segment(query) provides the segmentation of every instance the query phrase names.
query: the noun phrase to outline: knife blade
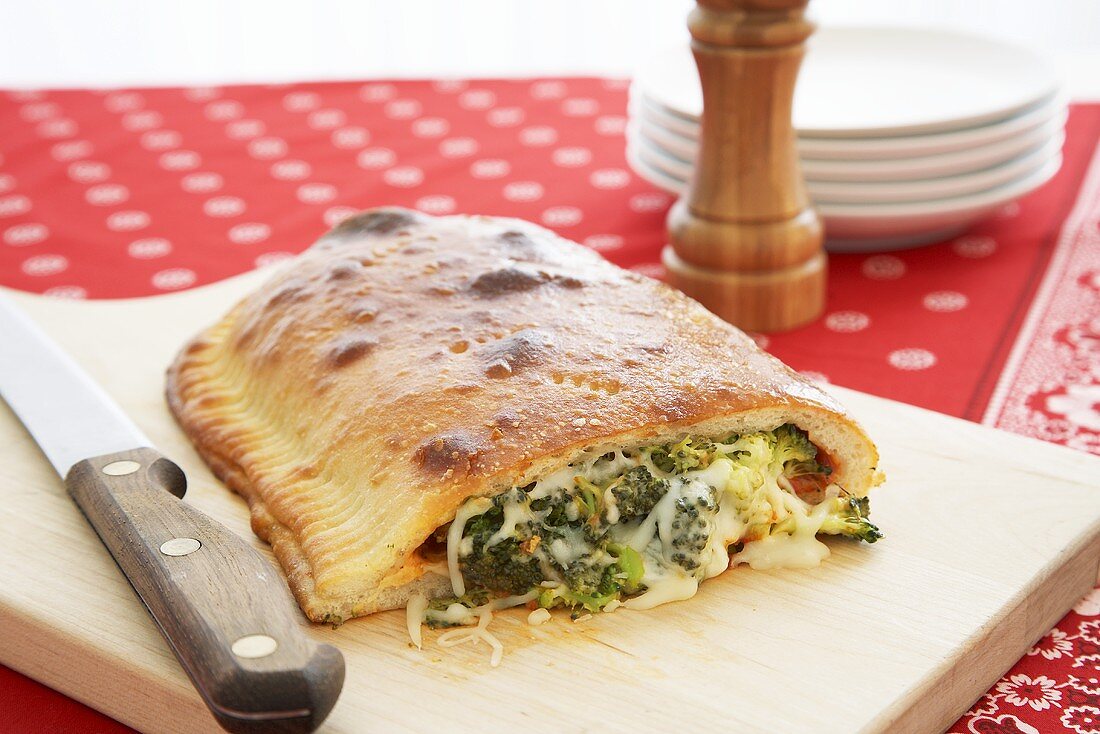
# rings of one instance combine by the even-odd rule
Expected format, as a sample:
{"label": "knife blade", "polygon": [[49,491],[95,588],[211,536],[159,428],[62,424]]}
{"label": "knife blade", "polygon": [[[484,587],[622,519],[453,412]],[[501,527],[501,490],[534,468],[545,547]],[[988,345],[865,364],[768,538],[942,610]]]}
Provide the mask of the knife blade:
{"label": "knife blade", "polygon": [[113,400],[69,356],[12,303],[0,295],[0,394],[31,434],[157,624],[179,662],[219,724],[231,732],[308,732],[320,726],[339,696],[345,673],[343,657],[335,647],[313,642],[304,633],[294,601],[275,568],[243,539],[185,502],[186,479],[182,470],[159,452]]}

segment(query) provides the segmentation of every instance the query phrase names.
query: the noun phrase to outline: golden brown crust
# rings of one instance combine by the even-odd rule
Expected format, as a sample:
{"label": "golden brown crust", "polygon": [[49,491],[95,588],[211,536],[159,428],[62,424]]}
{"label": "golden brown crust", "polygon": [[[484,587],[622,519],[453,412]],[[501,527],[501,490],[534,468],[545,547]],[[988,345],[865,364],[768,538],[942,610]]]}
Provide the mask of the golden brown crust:
{"label": "golden brown crust", "polygon": [[434,592],[445,588],[444,577],[416,572],[415,550],[471,496],[493,493],[551,470],[587,449],[638,444],[689,432],[711,435],[741,428],[769,429],[789,420],[799,424],[839,462],[838,475],[849,490],[862,495],[875,481],[876,451],[865,435],[833,400],[690,299],[655,281],[615,267],[593,253],[523,221],[480,217],[433,218],[400,208],[367,211],[340,225],[183,350],[168,372],[167,398],[174,414],[219,478],[249,501],[254,532],[271,544],[302,607],[311,619],[341,618],[399,605],[415,587]]}

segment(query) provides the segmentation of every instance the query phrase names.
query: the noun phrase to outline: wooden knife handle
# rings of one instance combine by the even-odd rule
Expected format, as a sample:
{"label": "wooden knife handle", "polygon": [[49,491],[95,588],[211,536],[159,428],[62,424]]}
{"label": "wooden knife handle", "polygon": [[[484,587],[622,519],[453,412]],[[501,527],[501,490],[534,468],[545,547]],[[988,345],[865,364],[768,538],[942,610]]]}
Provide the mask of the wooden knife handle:
{"label": "wooden knife handle", "polygon": [[297,609],[279,572],[256,550],[220,524],[180,500],[186,491],[186,480],[182,469],[153,449],[141,448],[81,461],[66,476],[66,486],[161,629],[169,645],[221,726],[230,732],[310,732],[320,725],[335,703],[345,678],[344,659],[336,648],[309,640],[301,627]]}

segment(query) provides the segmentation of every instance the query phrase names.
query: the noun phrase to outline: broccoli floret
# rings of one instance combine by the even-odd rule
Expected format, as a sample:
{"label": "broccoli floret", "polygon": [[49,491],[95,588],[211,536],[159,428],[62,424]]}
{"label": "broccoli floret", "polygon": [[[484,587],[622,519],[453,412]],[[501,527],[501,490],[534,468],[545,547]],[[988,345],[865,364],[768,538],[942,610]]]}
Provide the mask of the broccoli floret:
{"label": "broccoli floret", "polygon": [[670,543],[672,549],[671,560],[688,571],[694,571],[700,567],[699,556],[706,547],[714,530],[714,520],[718,511],[717,491],[712,487],[696,482],[685,494],[676,501],[674,518],[671,524],[672,536]]}
{"label": "broccoli floret", "polygon": [[489,510],[471,519],[464,529],[463,536],[472,540],[472,552],[460,560],[460,570],[469,587],[521,595],[543,580],[543,574],[536,560],[522,549],[520,541],[515,538],[507,538],[487,548],[488,541],[501,528],[503,521],[502,499],[498,499]]}
{"label": "broccoli floret", "polygon": [[704,439],[687,437],[678,443],[667,446],[655,447],[649,450],[650,459],[661,471],[672,473],[682,473],[689,470],[706,468],[714,458],[716,447],[711,441]]}
{"label": "broccoli floret", "polygon": [[884,536],[879,528],[869,521],[869,501],[867,497],[854,497],[846,494],[833,500],[835,508],[822,525],[819,532],[828,534],[849,536],[872,544]]}
{"label": "broccoli floret", "polygon": [[508,538],[486,549],[475,542],[474,552],[460,560],[460,567],[464,579],[470,586],[510,594],[524,594],[543,580],[543,573],[537,561],[521,549],[520,542],[513,538]]}
{"label": "broccoli floret", "polygon": [[780,462],[784,468],[784,475],[788,477],[816,474],[831,475],[831,468],[822,464],[817,461],[818,449],[810,440],[806,433],[793,424],[784,424],[773,432],[775,442],[774,455],[774,460]]}
{"label": "broccoli floret", "polygon": [[600,592],[604,576],[604,568],[582,560],[577,560],[561,571],[569,590],[579,595],[593,596]]}
{"label": "broccoli floret", "polygon": [[655,478],[645,466],[638,466],[631,469],[622,476],[622,481],[612,488],[621,523],[635,518],[648,516],[661,498],[670,489],[668,480]]}
{"label": "broccoli floret", "polygon": [[616,560],[608,566],[578,560],[561,571],[565,585],[543,591],[540,595],[538,602],[540,606],[548,608],[563,605],[575,608],[580,607],[591,612],[599,612],[612,600],[620,598],[622,594],[633,594],[643,589],[641,582],[644,572],[644,563],[640,555],[630,547],[612,543],[607,545],[607,551]]}
{"label": "broccoli floret", "polygon": [[536,512],[545,513],[539,521],[547,527],[559,527],[568,523],[567,506],[568,498],[563,495],[555,497],[548,496],[540,498],[531,502],[530,507]]}

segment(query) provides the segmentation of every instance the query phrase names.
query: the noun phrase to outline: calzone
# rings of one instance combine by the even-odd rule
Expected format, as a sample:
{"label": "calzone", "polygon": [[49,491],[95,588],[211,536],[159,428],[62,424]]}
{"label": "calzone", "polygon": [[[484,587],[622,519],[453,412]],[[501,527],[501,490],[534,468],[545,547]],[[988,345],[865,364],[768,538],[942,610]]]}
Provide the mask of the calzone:
{"label": "calzone", "polygon": [[179,423],[217,476],[248,501],[254,533],[270,544],[308,618],[332,623],[417,601],[417,614],[436,624],[463,624],[484,606],[566,607],[581,615],[623,606],[645,608],[694,595],[699,583],[741,562],[755,568],[816,566],[829,552],[823,534],[874,542],[881,533],[868,519],[867,491],[880,481],[875,445],[840,405],[810,382],[758,348],[753,340],[682,294],[532,224],[512,219],[471,216],[433,217],[400,208],[379,208],[348,218],[184,348],[168,371],[167,400]]}

